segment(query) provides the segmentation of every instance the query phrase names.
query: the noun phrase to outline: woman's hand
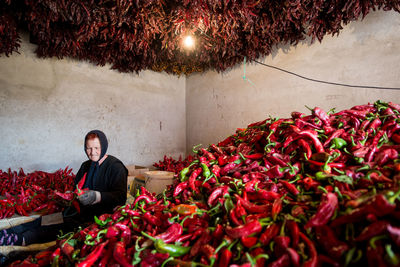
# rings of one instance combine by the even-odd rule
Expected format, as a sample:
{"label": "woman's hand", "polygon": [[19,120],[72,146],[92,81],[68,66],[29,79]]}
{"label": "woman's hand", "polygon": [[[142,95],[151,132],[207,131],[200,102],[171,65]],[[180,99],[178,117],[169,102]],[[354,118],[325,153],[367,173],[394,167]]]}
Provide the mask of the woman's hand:
{"label": "woman's hand", "polygon": [[87,205],[92,205],[97,203],[100,202],[101,198],[101,196],[100,192],[92,190],[88,190],[88,191],[78,197],[78,199],[82,205],[86,206]]}

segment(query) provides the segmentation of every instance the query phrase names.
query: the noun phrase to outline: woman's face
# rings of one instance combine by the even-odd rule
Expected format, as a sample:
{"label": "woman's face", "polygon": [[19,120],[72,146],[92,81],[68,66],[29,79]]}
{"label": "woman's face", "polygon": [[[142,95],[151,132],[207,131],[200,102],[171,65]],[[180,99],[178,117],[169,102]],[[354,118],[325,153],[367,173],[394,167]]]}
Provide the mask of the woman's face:
{"label": "woman's face", "polygon": [[89,159],[96,162],[97,161],[100,159],[101,151],[101,146],[99,138],[93,138],[95,139],[90,139],[86,141],[86,152]]}

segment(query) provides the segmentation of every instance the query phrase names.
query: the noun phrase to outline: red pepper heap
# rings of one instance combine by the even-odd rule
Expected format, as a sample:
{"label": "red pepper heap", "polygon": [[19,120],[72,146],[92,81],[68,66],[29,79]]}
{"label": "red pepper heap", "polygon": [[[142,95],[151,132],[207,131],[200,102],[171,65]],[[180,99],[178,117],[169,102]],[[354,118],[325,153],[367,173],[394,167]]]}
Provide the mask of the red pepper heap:
{"label": "red pepper heap", "polygon": [[187,156],[183,161],[181,155],[178,160],[176,160],[171,157],[166,156],[168,155],[164,155],[164,159],[163,160],[153,164],[153,166],[162,171],[168,171],[176,173],[178,173],[184,168],[188,166],[194,159],[195,158],[191,155]]}
{"label": "red pepper heap", "polygon": [[[236,133],[219,143],[210,145],[207,149],[199,149],[195,158],[188,166],[182,169],[173,184],[162,194],[155,196],[143,188],[133,204],[120,207],[112,214],[104,214],[88,227],[60,239],[49,262],[63,265],[74,264],[81,266],[101,266],[117,264],[124,266],[193,266],[311,266],[398,266],[400,262],[400,208],[399,201],[400,161],[398,154],[400,147],[400,105],[378,101],[373,104],[362,105],[338,112],[331,111],[327,113],[319,108],[313,108],[311,116],[293,111],[291,119],[269,119],[251,124],[245,129],[238,129]],[[25,259],[25,263],[38,262],[37,256]],[[65,245],[65,238],[73,248],[57,250]]]}
{"label": "red pepper heap", "polygon": [[0,194],[2,198],[0,201],[0,219],[8,218],[16,214],[27,216],[34,212],[38,212],[42,214],[49,214],[63,210],[67,205],[71,205],[72,198],[64,193],[67,191],[72,191],[75,176],[67,166],[64,170],[61,169],[53,173],[38,171],[26,174],[21,168],[18,173],[9,169],[7,173],[0,170]]}

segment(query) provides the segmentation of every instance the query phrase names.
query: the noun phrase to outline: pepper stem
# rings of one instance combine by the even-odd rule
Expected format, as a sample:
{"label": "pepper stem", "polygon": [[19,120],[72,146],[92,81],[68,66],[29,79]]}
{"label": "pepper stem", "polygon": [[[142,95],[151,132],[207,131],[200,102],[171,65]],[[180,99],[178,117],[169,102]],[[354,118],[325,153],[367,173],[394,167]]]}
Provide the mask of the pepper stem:
{"label": "pepper stem", "polygon": [[385,239],[388,237],[385,235],[379,235],[377,236],[376,236],[370,239],[369,243],[371,247],[375,250],[376,249],[376,245],[375,242],[379,240]]}
{"label": "pepper stem", "polygon": [[394,266],[398,266],[400,262],[399,258],[397,256],[393,251],[391,247],[391,244],[386,244],[385,247],[386,252],[389,258],[392,265]]}
{"label": "pepper stem", "polygon": [[200,148],[198,147],[202,146],[202,144],[198,144],[198,145],[193,146],[192,150],[194,154],[195,152],[197,155],[198,152],[199,151],[195,149]]}
{"label": "pepper stem", "polygon": [[400,188],[394,195],[388,198],[388,202],[392,204],[394,204],[396,200],[400,195]]}
{"label": "pepper stem", "polygon": [[163,267],[169,262],[175,259],[173,258],[175,257],[171,257],[167,258],[162,264],[161,267]]}
{"label": "pepper stem", "polygon": [[150,235],[143,231],[141,231],[141,234],[148,238],[154,242],[157,240],[156,238]]}

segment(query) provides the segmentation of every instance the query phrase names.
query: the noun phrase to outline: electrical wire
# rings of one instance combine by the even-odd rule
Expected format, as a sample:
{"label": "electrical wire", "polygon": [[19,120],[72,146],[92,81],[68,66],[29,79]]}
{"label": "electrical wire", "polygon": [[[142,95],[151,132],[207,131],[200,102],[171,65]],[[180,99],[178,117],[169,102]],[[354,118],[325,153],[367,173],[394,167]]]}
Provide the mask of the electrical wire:
{"label": "electrical wire", "polygon": [[256,60],[253,60],[255,63],[271,68],[290,74],[309,81],[322,83],[331,85],[340,86],[350,87],[359,88],[378,89],[393,90],[400,90],[400,88],[396,87],[386,87],[372,86],[356,85],[352,85],[340,83],[324,81],[306,77],[287,70],[277,67],[260,62]]}

